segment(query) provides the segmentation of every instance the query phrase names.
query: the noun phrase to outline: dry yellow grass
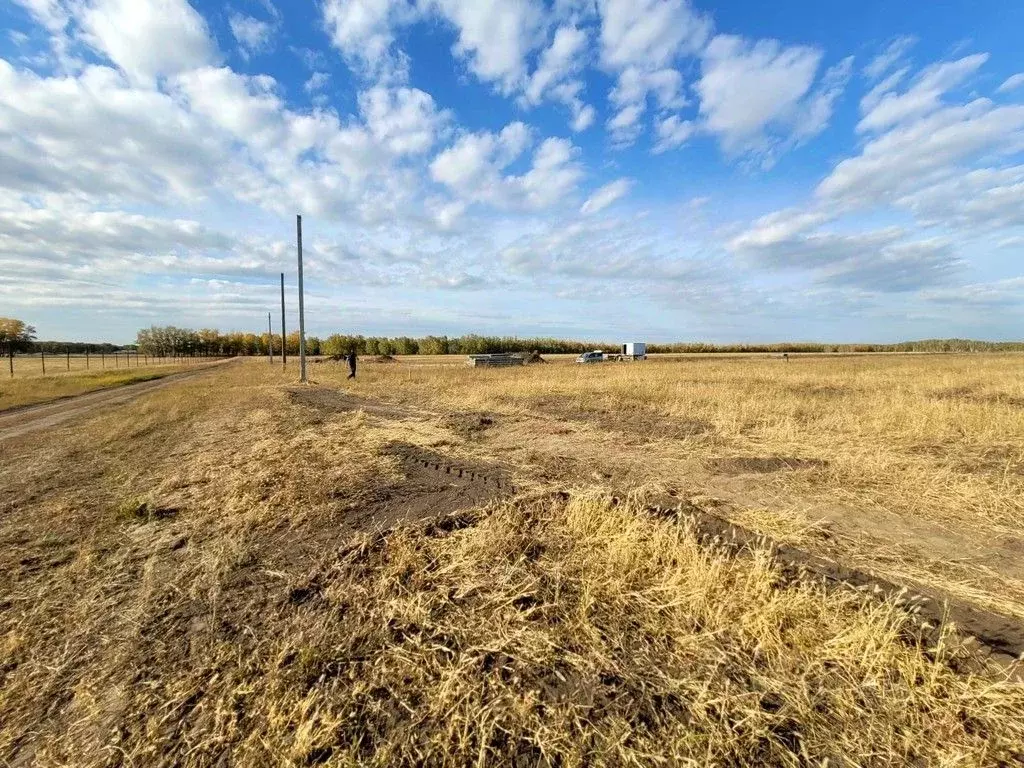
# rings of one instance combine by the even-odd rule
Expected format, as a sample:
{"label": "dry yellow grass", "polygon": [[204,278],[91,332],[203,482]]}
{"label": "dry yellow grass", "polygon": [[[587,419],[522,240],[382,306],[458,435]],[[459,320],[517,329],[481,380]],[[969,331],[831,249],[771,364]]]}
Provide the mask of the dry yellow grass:
{"label": "dry yellow grass", "polygon": [[[716,362],[579,370],[567,366],[496,372],[399,365],[366,365],[348,390],[366,399],[355,401],[322,384],[339,375],[327,364],[310,369],[318,385],[302,389],[257,363],[227,367],[52,434],[25,436],[0,459],[0,762],[29,765],[816,765],[1006,765],[1024,759],[1024,688],[997,676],[955,673],[947,645],[922,649],[896,606],[783,581],[767,556],[735,560],[699,545],[689,527],[646,514],[638,500],[657,490],[704,491],[708,505],[725,493],[709,471],[689,477],[677,473],[710,457],[797,455],[830,461],[826,468],[759,476],[778,505],[725,507],[803,539],[811,534],[779,522],[787,504],[832,493],[836,463],[863,455],[885,480],[854,485],[851,494],[881,503],[887,490],[911,494],[917,475],[899,486],[870,450],[937,460],[906,448],[940,435],[973,445],[944,420],[973,419],[970,401],[921,421],[879,420],[877,437],[856,418],[833,413],[814,398],[784,393],[825,373]],[[352,522],[359,509],[386,510],[411,498],[446,499],[388,450],[395,440],[514,473],[521,495],[455,513],[440,525],[415,520],[376,533],[372,521]],[[831,383],[846,380],[857,408],[904,381],[906,404],[929,397],[906,361],[872,370],[832,369]],[[983,358],[980,367],[942,359],[958,373],[950,385],[1016,396],[1006,360]],[[986,472],[978,475],[995,502],[977,524],[1010,528],[1014,499]],[[637,481],[636,494],[615,505],[593,477],[620,464],[603,486]],[[958,521],[952,499],[941,492],[922,514],[926,520]],[[1003,410],[988,436],[1009,441],[1020,423]],[[639,436],[616,416],[622,408],[645,416]],[[465,411],[488,411],[494,423],[468,429]],[[738,497],[752,493],[743,477],[726,477]],[[677,428],[697,419],[712,425],[704,431]],[[567,497],[549,492],[555,486],[575,488]],[[780,404],[755,404],[770,392]]]}
{"label": "dry yellow grass", "polygon": [[[486,412],[506,417],[507,437],[497,434],[485,448],[537,474],[543,470],[559,480],[592,481],[594,471],[625,485],[675,486],[693,494],[728,500],[733,518],[784,538],[815,532],[822,521],[835,533],[832,546],[851,541],[844,554],[890,575],[943,584],[946,590],[1024,619],[1024,612],[1024,355],[882,355],[834,358],[807,357],[794,359],[693,357],[680,361],[586,366],[555,364],[508,370],[466,370],[460,366],[367,365],[353,392],[443,410]],[[744,473],[742,461],[717,473],[709,460],[793,457],[823,463],[808,470]],[[328,366],[313,374],[326,383],[347,386],[335,370]]]}
{"label": "dry yellow grass", "polygon": [[140,367],[85,371],[84,367],[67,372],[62,369],[55,372],[49,372],[44,376],[40,374],[18,374],[12,379],[0,376],[0,412],[14,408],[43,403],[131,383],[152,380],[195,367],[182,365],[161,364]]}

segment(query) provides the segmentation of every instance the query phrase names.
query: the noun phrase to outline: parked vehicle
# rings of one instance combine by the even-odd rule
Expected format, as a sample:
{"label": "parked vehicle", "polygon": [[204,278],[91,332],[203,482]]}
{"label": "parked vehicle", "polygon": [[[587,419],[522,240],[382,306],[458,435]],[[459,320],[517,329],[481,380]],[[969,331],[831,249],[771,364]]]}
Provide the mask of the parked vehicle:
{"label": "parked vehicle", "polygon": [[604,361],[605,357],[604,353],[599,350],[595,351],[584,353],[577,358],[575,362],[579,364],[599,363]]}
{"label": "parked vehicle", "polygon": [[636,342],[631,343],[625,343],[621,345],[621,351],[619,355],[619,359],[640,360],[647,360],[646,343]]}

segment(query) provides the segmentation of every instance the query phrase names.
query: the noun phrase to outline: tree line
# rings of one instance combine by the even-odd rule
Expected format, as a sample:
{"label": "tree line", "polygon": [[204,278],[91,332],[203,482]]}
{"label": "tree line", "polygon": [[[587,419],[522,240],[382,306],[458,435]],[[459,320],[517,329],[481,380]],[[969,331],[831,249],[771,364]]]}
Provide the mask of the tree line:
{"label": "tree line", "polygon": [[[171,326],[154,326],[138,331],[135,344],[123,345],[35,340],[35,329],[21,320],[0,317],[0,355],[41,351],[50,354],[110,353],[128,350],[157,357],[210,357],[267,355],[271,349],[276,356],[281,353],[281,336],[236,331],[222,332],[216,329],[190,329]],[[503,352],[538,352],[542,354],[576,354],[597,349],[615,351],[620,344],[560,339],[548,337],[489,336],[470,334],[460,336],[432,335],[420,337],[399,336],[395,337],[333,334],[325,338],[307,336],[307,355],[341,356],[355,351],[357,355],[410,355],[483,354]],[[778,343],[772,344],[714,344],[694,342],[650,343],[647,348],[649,353],[766,353],[949,352],[997,352],[1024,351],[1024,342],[989,342],[955,338],[913,341],[891,344]],[[299,348],[298,331],[288,334],[285,345],[287,354],[297,357]]]}
{"label": "tree line", "polygon": [[[346,334],[333,334],[325,338],[306,336],[307,355],[341,356],[353,351],[358,355],[409,355],[484,354],[504,352],[538,352],[542,354],[577,354],[595,349],[616,350],[620,344],[538,337],[489,336],[470,334],[454,337],[443,335],[383,337]],[[681,343],[650,343],[647,347],[649,353],[845,353],[868,352],[977,352],[1024,351],[1024,342],[990,342],[961,339],[932,339],[891,344],[836,344],[814,343],[738,344]],[[268,351],[268,335],[236,332],[222,334],[218,331],[152,327],[139,332],[137,347],[141,353],[158,355],[181,354],[216,355],[266,355]],[[299,334],[294,332],[287,337],[287,354],[298,355]],[[280,334],[269,340],[275,354],[280,354],[281,342]]]}

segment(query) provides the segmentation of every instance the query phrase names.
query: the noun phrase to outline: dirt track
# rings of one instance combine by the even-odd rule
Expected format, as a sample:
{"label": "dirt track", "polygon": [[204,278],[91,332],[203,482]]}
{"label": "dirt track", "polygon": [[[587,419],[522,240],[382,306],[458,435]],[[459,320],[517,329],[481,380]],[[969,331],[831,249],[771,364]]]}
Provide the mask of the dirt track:
{"label": "dirt track", "polygon": [[146,393],[206,372],[225,363],[216,362],[194,370],[171,374],[157,379],[128,384],[46,403],[19,408],[0,413],[0,443],[35,431],[52,427],[71,419],[85,415],[105,406],[124,404]]}

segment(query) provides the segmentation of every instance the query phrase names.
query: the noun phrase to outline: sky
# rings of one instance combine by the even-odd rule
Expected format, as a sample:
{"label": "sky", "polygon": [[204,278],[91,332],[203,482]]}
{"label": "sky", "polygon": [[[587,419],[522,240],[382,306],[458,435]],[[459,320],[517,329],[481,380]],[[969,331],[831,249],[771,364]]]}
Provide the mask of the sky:
{"label": "sky", "polygon": [[34,324],[41,339],[128,341],[149,324],[262,331],[269,311],[279,327],[279,273],[286,273],[290,328],[297,328],[295,215],[303,214],[306,332],[409,335],[477,333],[616,340],[888,342],[924,338],[1021,339],[1024,321],[1024,3],[1008,0],[947,0],[943,3],[797,0],[288,0],[0,0],[0,313]]}

